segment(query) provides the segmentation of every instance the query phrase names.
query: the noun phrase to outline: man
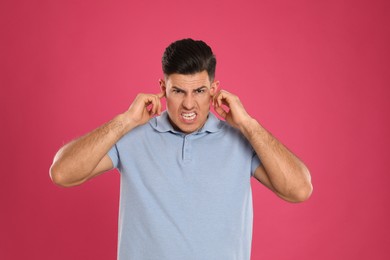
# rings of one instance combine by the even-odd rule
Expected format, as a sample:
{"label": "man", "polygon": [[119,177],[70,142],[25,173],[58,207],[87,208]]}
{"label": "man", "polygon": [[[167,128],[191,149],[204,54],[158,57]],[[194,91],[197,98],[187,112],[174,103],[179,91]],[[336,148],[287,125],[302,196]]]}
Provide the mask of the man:
{"label": "man", "polygon": [[[164,79],[160,80],[161,92],[157,94],[138,94],[128,110],[90,133],[66,145],[57,152],[50,172],[52,180],[57,184],[66,187],[80,184],[115,167],[119,169],[121,176],[118,259],[250,259],[253,217],[250,178],[254,177],[282,198],[291,202],[305,201],[310,195],[312,188],[309,171],[304,164],[247,113],[237,96],[218,88],[219,82],[214,80],[216,60],[210,47],[202,41],[185,39],[174,42],[166,49],[162,60]],[[225,121],[220,120],[210,112],[210,103],[215,110]],[[166,98],[167,110],[161,113],[161,101]]]}

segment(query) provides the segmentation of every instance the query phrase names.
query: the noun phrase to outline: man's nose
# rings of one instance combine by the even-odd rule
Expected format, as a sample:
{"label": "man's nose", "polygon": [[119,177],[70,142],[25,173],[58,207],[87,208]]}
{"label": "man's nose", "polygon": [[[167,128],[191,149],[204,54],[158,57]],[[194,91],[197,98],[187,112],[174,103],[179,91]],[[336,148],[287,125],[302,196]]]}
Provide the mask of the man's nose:
{"label": "man's nose", "polygon": [[195,100],[192,94],[193,93],[188,93],[190,94],[185,95],[183,102],[183,104],[182,102],[184,108],[189,110],[194,108],[195,104]]}

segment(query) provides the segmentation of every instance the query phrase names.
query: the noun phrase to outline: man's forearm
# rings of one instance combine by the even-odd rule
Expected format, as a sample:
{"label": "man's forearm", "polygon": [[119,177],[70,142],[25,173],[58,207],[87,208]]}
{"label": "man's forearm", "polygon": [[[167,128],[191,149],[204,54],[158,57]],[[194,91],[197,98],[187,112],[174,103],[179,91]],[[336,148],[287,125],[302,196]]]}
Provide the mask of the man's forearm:
{"label": "man's forearm", "polygon": [[89,133],[65,145],[57,152],[50,170],[50,173],[53,181],[60,185],[66,186],[70,186],[78,184],[89,177],[102,159],[108,152],[111,147],[126,133],[132,129],[132,124],[126,120],[126,116],[124,114],[120,114],[110,121]]}
{"label": "man's forearm", "polygon": [[145,124],[154,116],[161,113],[161,103],[160,99],[166,95],[162,92],[158,94],[138,94],[127,111],[117,116],[109,122],[80,138],[67,144],[57,152],[50,170],[51,177],[54,182],[62,186],[70,186],[77,185],[95,176],[112,168],[112,163],[109,157],[106,155],[111,147],[124,135],[136,127]]}
{"label": "man's forearm", "polygon": [[280,195],[290,201],[302,201],[310,196],[312,189],[310,174],[307,168],[301,160],[300,160],[271,134],[254,119],[250,119],[241,127],[241,131],[249,141],[259,157],[260,157],[267,176],[274,190]]}

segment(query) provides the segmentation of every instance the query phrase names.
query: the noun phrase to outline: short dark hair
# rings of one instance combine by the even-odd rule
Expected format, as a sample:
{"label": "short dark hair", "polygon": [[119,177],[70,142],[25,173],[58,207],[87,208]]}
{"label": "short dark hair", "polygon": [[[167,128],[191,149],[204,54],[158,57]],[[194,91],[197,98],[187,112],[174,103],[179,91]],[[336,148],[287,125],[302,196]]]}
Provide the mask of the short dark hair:
{"label": "short dark hair", "polygon": [[200,40],[194,40],[189,38],[176,41],[172,43],[166,48],[162,58],[162,67],[164,74],[168,76],[175,73],[187,75],[194,74],[206,70],[208,74],[210,81],[214,80],[215,75],[216,61],[215,55],[213,53],[211,48],[204,42]]}

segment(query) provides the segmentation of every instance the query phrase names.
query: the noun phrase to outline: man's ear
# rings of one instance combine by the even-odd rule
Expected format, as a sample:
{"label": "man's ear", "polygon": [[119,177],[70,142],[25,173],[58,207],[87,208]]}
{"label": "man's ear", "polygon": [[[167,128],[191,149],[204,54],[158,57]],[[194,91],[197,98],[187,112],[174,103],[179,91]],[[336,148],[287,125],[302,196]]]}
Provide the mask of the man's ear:
{"label": "man's ear", "polygon": [[166,89],[165,80],[161,79],[159,79],[159,81],[161,92],[164,92],[166,96]]}
{"label": "man's ear", "polygon": [[219,81],[215,81],[211,84],[210,91],[210,95],[213,96],[217,93],[220,82]]}

